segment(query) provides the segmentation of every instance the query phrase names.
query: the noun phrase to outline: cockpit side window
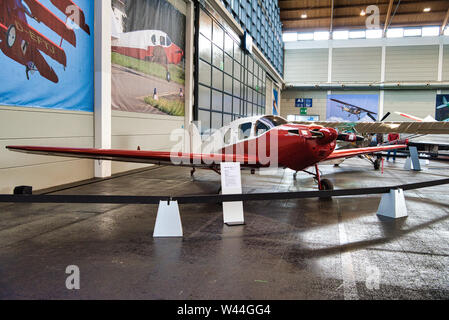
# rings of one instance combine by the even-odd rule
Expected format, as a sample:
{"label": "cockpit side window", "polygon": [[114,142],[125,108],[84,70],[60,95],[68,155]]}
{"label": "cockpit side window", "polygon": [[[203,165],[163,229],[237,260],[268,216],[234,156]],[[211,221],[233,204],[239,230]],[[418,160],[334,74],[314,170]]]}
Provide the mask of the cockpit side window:
{"label": "cockpit side window", "polygon": [[256,124],[255,129],[256,136],[262,135],[263,133],[267,132],[270,128],[264,123],[260,121],[259,120]]}
{"label": "cockpit side window", "polygon": [[239,140],[241,140],[249,138],[251,134],[251,131],[252,123],[250,122],[246,123],[244,123],[239,126]]}
{"label": "cockpit side window", "polygon": [[156,36],[153,34],[151,37],[152,44],[155,45],[156,45]]}
{"label": "cockpit side window", "polygon": [[172,42],[171,39],[167,36],[166,41],[168,42],[166,43],[168,47],[169,46],[173,43]]}
{"label": "cockpit side window", "polygon": [[160,44],[161,46],[165,46],[165,37],[164,36],[160,36]]}

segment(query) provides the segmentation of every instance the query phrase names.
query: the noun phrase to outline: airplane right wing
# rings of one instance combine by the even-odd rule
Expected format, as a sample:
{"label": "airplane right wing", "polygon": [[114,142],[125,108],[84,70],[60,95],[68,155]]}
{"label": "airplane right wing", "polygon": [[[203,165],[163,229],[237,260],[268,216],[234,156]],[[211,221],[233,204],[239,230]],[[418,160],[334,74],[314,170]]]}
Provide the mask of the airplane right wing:
{"label": "airplane right wing", "polygon": [[386,146],[370,147],[364,148],[342,149],[336,150],[324,160],[323,161],[338,159],[343,158],[347,158],[359,155],[368,154],[374,153],[382,151],[386,151],[390,150],[407,148],[407,145],[390,145]]}
{"label": "airplane right wing", "polygon": [[86,20],[84,12],[74,3],[70,0],[51,0],[52,4],[56,7],[67,16],[67,18],[71,20],[75,23],[83,30],[88,34],[90,35],[90,29],[86,22]]}

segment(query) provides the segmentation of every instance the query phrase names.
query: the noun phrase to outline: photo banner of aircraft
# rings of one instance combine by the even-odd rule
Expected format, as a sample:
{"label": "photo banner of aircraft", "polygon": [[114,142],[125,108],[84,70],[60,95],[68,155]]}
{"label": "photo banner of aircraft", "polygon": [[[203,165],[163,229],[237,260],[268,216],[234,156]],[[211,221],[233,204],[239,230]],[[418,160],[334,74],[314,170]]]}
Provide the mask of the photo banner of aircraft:
{"label": "photo banner of aircraft", "polygon": [[2,70],[0,77],[0,104],[12,106],[33,107],[87,111],[93,111],[94,88],[93,79],[93,49],[94,2],[87,0],[0,0],[0,63]]}

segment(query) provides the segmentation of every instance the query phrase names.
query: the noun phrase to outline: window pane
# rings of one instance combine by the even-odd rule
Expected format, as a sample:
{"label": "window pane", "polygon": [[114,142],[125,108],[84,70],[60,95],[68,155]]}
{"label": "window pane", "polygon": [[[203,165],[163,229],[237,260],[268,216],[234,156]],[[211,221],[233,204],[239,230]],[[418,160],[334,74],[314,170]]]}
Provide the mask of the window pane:
{"label": "window pane", "polygon": [[201,85],[199,85],[199,91],[198,104],[199,108],[208,109],[210,109],[211,99],[210,101],[211,97],[210,89]]}
{"label": "window pane", "polygon": [[199,38],[199,57],[210,63],[211,61],[211,42],[204,37],[205,36],[200,35]]}
{"label": "window pane", "polygon": [[223,70],[223,51],[219,48],[217,46],[213,46],[213,65],[220,69],[221,70]]}
{"label": "window pane", "polygon": [[222,113],[220,113],[212,112],[212,119],[211,128],[215,129],[219,129],[223,126],[222,121]]}
{"label": "window pane", "polygon": [[230,113],[232,113],[232,96],[225,94],[224,97],[224,101],[223,112]]}
{"label": "window pane", "polygon": [[222,109],[222,98],[223,94],[221,92],[214,90],[212,92],[212,110],[220,111],[221,113]]}
{"label": "window pane", "polygon": [[199,64],[199,80],[200,82],[209,86],[211,85],[211,66],[208,64],[202,61],[200,61]]}
{"label": "window pane", "polygon": [[213,68],[212,81],[212,86],[217,89],[219,90],[223,90],[223,73],[219,70],[215,68]]}
{"label": "window pane", "polygon": [[224,33],[220,26],[218,26],[214,21],[213,26],[213,39],[214,43],[218,45],[221,48],[223,48],[224,37]]}
{"label": "window pane", "polygon": [[238,64],[235,60],[234,63],[234,77],[238,80],[240,80],[240,72],[241,74],[240,68],[241,70],[240,64]]}
{"label": "window pane", "polygon": [[233,82],[233,95],[237,97],[241,97],[240,86],[240,82],[235,80]]}
{"label": "window pane", "polygon": [[224,71],[229,74],[232,75],[233,61],[231,57],[226,54],[225,53],[224,66]]}
{"label": "window pane", "polygon": [[200,12],[200,32],[204,35],[210,39],[211,39],[212,27],[212,21],[210,17],[202,10]]}
{"label": "window pane", "polygon": [[209,111],[199,110],[199,111],[198,115],[201,128],[200,129],[200,133],[203,134],[207,132],[210,128],[210,113]]}
{"label": "window pane", "polygon": [[231,111],[235,114],[240,114],[240,99],[236,98],[233,98],[233,111]]}
{"label": "window pane", "polygon": [[235,46],[234,47],[234,59],[238,61],[240,64],[241,62],[242,52],[239,46],[237,45]]}
{"label": "window pane", "polygon": [[228,53],[232,58],[233,54],[234,42],[232,38],[229,35],[225,34],[225,49],[226,53]]}
{"label": "window pane", "polygon": [[228,93],[232,94],[232,78],[226,74],[224,76],[224,91]]}
{"label": "window pane", "polygon": [[224,114],[223,117],[223,126],[227,125],[232,122],[232,115],[228,114]]}

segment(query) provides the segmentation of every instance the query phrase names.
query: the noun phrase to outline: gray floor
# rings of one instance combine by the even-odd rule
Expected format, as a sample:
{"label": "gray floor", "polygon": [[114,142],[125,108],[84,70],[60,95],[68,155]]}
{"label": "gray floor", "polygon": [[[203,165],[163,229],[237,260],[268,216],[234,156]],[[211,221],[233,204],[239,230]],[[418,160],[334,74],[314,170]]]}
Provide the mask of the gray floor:
{"label": "gray floor", "polygon": [[[184,233],[184,239],[153,239],[152,234],[157,209],[156,205],[132,205],[0,204],[0,299],[116,299],[397,299],[449,299],[449,202],[448,185],[406,192],[409,217],[398,220],[381,219],[375,215],[381,196],[343,197],[327,201],[315,199],[255,202],[244,203],[246,225],[231,227],[223,226],[221,205],[180,205]],[[187,168],[162,167],[61,191],[65,194],[174,195],[215,193],[219,186],[219,176],[209,171],[197,171],[196,181],[192,182]],[[436,179],[449,175],[449,164],[432,162],[420,173],[402,171],[402,163],[386,163],[384,175],[374,170],[365,160],[353,159],[345,162],[338,168],[322,165],[321,170],[339,188],[378,186]],[[300,173],[294,182],[291,171],[280,170],[266,175],[243,174],[244,192],[311,190],[316,188],[310,176]],[[67,265],[78,265],[81,273],[81,290],[66,290]]]}

